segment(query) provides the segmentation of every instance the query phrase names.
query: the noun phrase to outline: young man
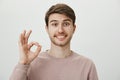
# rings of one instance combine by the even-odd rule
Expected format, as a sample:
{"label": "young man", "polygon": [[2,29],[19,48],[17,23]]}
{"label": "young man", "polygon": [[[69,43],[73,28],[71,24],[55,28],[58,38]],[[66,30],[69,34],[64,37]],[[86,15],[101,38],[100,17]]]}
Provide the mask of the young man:
{"label": "young man", "polygon": [[[19,63],[15,68],[10,78],[10,80],[98,80],[96,69],[94,63],[89,59],[83,56],[76,53],[70,49],[70,42],[76,28],[75,21],[76,18],[73,9],[68,6],[69,5],[63,4],[57,4],[50,7],[45,16],[46,28],[46,30],[50,38],[51,42],[51,46],[49,50],[40,53],[41,49],[41,46],[36,42],[32,42],[28,44],[28,39],[31,33],[31,31],[27,32],[25,30],[22,34],[21,32],[19,43],[20,55]],[[37,46],[37,48],[35,52],[33,52],[30,50],[33,45]]]}

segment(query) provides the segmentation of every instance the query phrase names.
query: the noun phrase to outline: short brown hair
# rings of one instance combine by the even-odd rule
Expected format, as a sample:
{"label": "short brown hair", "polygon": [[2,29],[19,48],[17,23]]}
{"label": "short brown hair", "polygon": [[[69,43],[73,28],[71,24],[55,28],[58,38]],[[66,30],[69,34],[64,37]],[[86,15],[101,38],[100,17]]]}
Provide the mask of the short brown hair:
{"label": "short brown hair", "polygon": [[47,27],[48,26],[49,16],[54,13],[64,14],[65,15],[71,19],[72,19],[74,25],[76,18],[76,17],[73,9],[69,6],[65,4],[61,3],[62,4],[57,4],[50,7],[46,13],[45,18],[45,22]]}

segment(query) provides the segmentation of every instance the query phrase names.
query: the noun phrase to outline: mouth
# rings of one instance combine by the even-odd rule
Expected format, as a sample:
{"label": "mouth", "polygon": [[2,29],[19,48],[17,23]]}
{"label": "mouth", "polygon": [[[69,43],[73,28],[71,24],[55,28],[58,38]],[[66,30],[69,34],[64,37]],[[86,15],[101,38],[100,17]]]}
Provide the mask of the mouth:
{"label": "mouth", "polygon": [[68,35],[57,35],[55,36],[59,41],[63,41],[67,36]]}

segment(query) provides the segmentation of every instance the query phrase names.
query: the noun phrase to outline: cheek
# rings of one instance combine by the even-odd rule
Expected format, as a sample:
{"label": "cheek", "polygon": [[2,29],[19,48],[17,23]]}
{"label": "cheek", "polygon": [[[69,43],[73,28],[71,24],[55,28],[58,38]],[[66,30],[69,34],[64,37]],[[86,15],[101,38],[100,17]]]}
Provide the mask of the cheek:
{"label": "cheek", "polygon": [[67,31],[66,32],[70,34],[73,34],[74,30],[72,29],[67,29]]}
{"label": "cheek", "polygon": [[48,30],[48,34],[51,36],[53,36],[55,32],[53,31],[55,30]]}

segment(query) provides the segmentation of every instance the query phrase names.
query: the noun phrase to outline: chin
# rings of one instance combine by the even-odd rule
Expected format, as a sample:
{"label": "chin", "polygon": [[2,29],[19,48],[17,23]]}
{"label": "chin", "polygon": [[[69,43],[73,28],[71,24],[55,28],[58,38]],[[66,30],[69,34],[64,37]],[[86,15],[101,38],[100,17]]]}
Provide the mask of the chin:
{"label": "chin", "polygon": [[57,46],[62,46],[60,47],[68,45],[70,41],[69,41],[57,42],[58,41],[52,43]]}

